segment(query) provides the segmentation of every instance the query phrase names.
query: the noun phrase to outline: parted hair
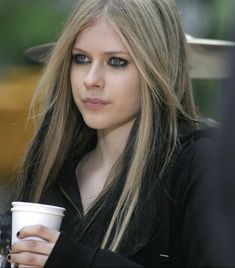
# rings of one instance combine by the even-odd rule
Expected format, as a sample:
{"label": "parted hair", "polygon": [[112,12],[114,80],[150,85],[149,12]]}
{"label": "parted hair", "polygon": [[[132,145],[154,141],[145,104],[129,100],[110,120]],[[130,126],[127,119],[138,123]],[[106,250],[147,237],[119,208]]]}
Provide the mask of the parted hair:
{"label": "parted hair", "polygon": [[116,181],[122,177],[123,181],[122,190],[117,198],[117,202],[101,243],[101,248],[108,248],[113,251],[118,251],[121,244],[127,234],[130,221],[138,208],[142,188],[149,192],[153,185],[157,185],[168,166],[174,152],[178,145],[179,121],[183,120],[192,127],[197,127],[197,116],[192,95],[191,82],[189,76],[185,35],[178,10],[173,0],[78,0],[73,9],[49,58],[33,100],[33,104],[40,102],[40,111],[37,110],[37,126],[35,134],[23,160],[18,179],[18,196],[37,203],[49,185],[53,184],[59,171],[63,165],[71,150],[77,150],[80,156],[84,156],[95,147],[97,142],[96,131],[86,126],[74,102],[71,91],[70,72],[73,46],[77,36],[82,30],[96,22],[101,17],[107,20],[117,33],[129,52],[139,72],[141,81],[141,107],[137,118],[129,137],[127,145],[124,151],[113,166],[103,190],[93,204],[94,216],[98,213],[102,206],[102,201],[114,188]]}

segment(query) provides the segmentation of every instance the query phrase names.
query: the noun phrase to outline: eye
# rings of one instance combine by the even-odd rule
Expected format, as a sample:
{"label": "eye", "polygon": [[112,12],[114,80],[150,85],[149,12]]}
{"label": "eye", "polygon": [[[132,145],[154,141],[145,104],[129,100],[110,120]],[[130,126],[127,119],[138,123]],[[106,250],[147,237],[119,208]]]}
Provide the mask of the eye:
{"label": "eye", "polygon": [[110,59],[108,64],[114,67],[121,67],[126,66],[128,62],[125,60],[120,58],[114,57]]}
{"label": "eye", "polygon": [[85,55],[81,54],[74,54],[72,58],[75,63],[79,64],[83,64],[90,63],[90,62],[89,58]]}

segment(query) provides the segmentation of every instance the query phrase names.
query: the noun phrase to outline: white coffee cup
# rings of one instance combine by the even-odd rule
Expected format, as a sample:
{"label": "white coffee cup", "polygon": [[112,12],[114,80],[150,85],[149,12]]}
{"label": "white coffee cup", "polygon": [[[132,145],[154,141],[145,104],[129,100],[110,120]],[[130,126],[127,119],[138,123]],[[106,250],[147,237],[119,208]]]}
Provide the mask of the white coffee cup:
{"label": "white coffee cup", "polygon": [[[16,234],[21,228],[25,226],[32,225],[41,224],[51,229],[59,231],[62,221],[64,214],[65,208],[61,207],[42,204],[37,203],[21,202],[12,202],[12,209],[11,207],[12,215],[12,244],[18,240]],[[39,239],[36,237],[30,237],[30,239]]]}

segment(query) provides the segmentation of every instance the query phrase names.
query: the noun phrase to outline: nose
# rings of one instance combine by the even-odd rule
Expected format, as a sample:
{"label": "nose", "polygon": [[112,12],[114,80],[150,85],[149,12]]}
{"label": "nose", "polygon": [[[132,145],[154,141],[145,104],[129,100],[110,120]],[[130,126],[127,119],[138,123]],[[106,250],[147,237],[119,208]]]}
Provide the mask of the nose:
{"label": "nose", "polygon": [[94,63],[89,66],[90,68],[88,69],[86,74],[84,78],[84,85],[85,85],[87,89],[102,89],[104,86],[104,75],[102,69],[102,67],[95,63]]}

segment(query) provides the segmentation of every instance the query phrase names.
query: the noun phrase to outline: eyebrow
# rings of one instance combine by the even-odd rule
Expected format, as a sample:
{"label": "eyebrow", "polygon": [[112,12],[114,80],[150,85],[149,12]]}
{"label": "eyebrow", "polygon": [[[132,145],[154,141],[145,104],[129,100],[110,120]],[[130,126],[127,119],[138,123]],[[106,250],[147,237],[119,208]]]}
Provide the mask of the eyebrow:
{"label": "eyebrow", "polygon": [[[104,53],[105,55],[116,54],[124,54],[129,55],[129,53],[125,51],[119,50],[114,51],[116,50],[112,51],[105,51]],[[89,54],[89,52],[83,49],[77,47],[73,47],[73,50],[77,50],[87,54]]]}

